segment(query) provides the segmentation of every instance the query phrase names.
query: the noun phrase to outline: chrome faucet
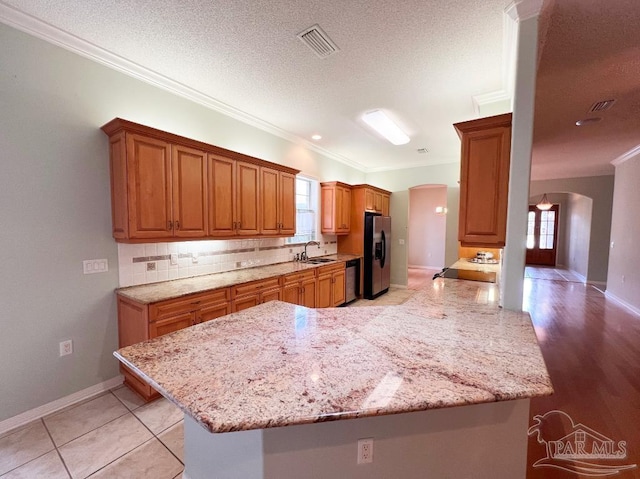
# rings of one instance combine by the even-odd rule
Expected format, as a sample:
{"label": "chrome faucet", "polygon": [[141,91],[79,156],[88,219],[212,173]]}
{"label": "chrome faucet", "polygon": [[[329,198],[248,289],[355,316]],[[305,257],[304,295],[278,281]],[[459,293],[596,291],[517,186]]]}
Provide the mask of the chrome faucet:
{"label": "chrome faucet", "polygon": [[314,244],[318,246],[318,249],[320,249],[321,243],[317,241],[310,241],[305,244],[304,255],[303,260],[307,260],[308,258],[307,251],[307,247],[310,245],[314,245]]}

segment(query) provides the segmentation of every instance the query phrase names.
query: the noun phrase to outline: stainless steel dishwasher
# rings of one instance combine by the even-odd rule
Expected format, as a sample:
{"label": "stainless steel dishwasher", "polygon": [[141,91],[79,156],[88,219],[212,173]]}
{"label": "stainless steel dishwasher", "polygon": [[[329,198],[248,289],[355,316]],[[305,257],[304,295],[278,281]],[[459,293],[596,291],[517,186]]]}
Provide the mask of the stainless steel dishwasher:
{"label": "stainless steel dishwasher", "polygon": [[356,299],[359,287],[359,271],[360,261],[361,260],[357,259],[346,261],[346,265],[345,276],[346,274],[345,285],[346,289],[345,296],[345,304],[348,304]]}

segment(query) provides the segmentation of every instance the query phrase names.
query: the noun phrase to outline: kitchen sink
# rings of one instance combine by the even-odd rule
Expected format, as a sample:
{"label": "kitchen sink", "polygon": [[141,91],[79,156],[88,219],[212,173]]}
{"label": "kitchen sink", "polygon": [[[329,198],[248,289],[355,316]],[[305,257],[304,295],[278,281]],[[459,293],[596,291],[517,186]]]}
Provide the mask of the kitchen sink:
{"label": "kitchen sink", "polygon": [[308,259],[304,262],[312,264],[319,264],[331,262],[335,262],[337,260],[325,258],[310,258],[312,259]]}

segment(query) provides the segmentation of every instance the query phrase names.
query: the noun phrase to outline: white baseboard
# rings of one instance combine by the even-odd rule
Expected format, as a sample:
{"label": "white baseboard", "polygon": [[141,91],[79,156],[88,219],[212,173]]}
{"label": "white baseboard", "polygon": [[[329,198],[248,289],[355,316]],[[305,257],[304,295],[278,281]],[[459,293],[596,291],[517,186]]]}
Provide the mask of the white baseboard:
{"label": "white baseboard", "polygon": [[392,287],[400,289],[407,289],[407,285],[395,284],[390,284],[390,287]]}
{"label": "white baseboard", "polygon": [[116,377],[72,394],[7,419],[0,422],[0,435],[4,433],[56,412],[62,409],[105,392],[122,384],[123,380],[123,376],[119,375]]}
{"label": "white baseboard", "polygon": [[619,304],[633,313],[639,316],[640,316],[640,308],[638,308],[623,300],[612,293],[608,291],[605,291],[605,295],[607,299],[610,299]]}
{"label": "white baseboard", "polygon": [[606,281],[595,281],[589,280],[588,279],[587,284],[592,285],[598,287],[598,289],[602,289],[606,288]]}
{"label": "white baseboard", "polygon": [[571,269],[569,269],[569,273],[570,272],[574,275],[584,284],[588,283],[587,282],[587,280],[585,276]]}
{"label": "white baseboard", "polygon": [[412,265],[408,265],[409,270],[410,269],[414,269],[433,270],[441,270],[444,268],[441,266],[432,266]]}

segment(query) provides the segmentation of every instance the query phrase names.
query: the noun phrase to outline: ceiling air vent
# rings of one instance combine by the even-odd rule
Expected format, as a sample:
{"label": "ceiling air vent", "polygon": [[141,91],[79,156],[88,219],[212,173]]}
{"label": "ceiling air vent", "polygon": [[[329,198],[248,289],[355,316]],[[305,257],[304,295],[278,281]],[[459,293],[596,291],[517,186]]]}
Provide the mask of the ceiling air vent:
{"label": "ceiling air vent", "polygon": [[610,99],[612,100],[606,100],[597,102],[592,105],[589,111],[590,112],[598,112],[605,111],[611,108],[615,102],[616,100]]}
{"label": "ceiling air vent", "polygon": [[428,153],[428,149],[426,148],[418,148],[417,151],[417,153],[421,154],[425,154]]}
{"label": "ceiling air vent", "polygon": [[321,28],[321,27],[317,24],[308,28],[296,36],[302,41],[320,58],[325,58],[339,51],[339,49],[336,45]]}

